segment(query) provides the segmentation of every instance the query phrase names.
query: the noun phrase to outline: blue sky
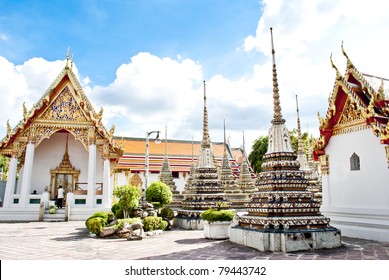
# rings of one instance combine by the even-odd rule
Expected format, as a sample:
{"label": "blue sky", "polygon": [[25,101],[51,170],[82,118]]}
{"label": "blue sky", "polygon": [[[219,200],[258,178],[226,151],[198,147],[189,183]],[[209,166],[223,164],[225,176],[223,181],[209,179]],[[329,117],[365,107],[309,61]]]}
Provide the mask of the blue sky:
{"label": "blue sky", "polygon": [[270,36],[269,27],[273,28],[282,112],[289,130],[296,127],[295,95],[298,94],[302,128],[315,136],[319,135],[317,113],[324,115],[328,106],[327,99],[334,85],[335,73],[328,60],[332,52],[335,63],[341,72],[345,71],[345,60],[340,47],[343,40],[346,51],[356,67],[362,72],[388,78],[389,57],[387,53],[388,40],[385,36],[389,22],[387,3],[383,0],[358,1],[350,0],[247,0],[243,1],[209,0],[68,1],[0,1],[0,97],[4,104],[0,118],[0,137],[5,136],[7,119],[13,128],[22,117],[22,102],[30,109],[46,90],[65,65],[65,56],[68,46],[75,62],[74,69],[88,97],[97,111],[104,107],[103,122],[108,130],[115,123],[115,135],[122,136],[144,137],[146,131],[161,130],[168,126],[168,138],[201,140],[203,79],[207,83],[209,121],[211,140],[223,141],[223,119],[226,119],[227,134],[233,147],[242,145],[242,130],[246,131],[246,149],[250,150],[253,140],[267,134],[272,116],[272,84]]}
{"label": "blue sky", "polygon": [[62,59],[68,47],[75,56],[75,60],[80,71],[87,74],[92,81],[101,85],[108,84],[114,80],[117,67],[139,52],[149,52],[160,57],[174,57],[178,55],[202,62],[206,78],[219,72],[233,78],[251,70],[254,62],[251,55],[240,48],[245,37],[254,31],[262,10],[262,4],[257,0],[244,1],[244,6],[240,1],[218,0],[166,0],[143,0],[82,1],[73,0],[69,1],[0,1],[0,27],[3,32],[9,35],[10,44],[0,46],[1,54],[14,63],[20,64],[32,57],[42,57],[48,60]]}

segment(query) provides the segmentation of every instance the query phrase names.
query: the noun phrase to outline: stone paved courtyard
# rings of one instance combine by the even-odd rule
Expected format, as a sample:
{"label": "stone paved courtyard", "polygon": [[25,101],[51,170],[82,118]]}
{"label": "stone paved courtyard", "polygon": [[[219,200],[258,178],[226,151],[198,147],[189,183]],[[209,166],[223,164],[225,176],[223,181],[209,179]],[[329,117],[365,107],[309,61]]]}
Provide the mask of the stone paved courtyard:
{"label": "stone paved courtyard", "polygon": [[342,237],[343,246],[337,249],[288,253],[278,253],[262,252],[246,247],[232,243],[226,240],[218,241],[208,240],[203,237],[203,232],[195,230],[177,230],[167,231],[162,234],[145,238],[141,241],[128,241],[124,239],[112,238],[90,238],[83,222],[79,221],[57,223],[32,222],[24,223],[0,223],[0,260],[7,260],[128,260],[132,259],[141,260],[251,260],[255,259],[262,260],[383,260],[389,260],[389,243],[372,241],[354,238]]}

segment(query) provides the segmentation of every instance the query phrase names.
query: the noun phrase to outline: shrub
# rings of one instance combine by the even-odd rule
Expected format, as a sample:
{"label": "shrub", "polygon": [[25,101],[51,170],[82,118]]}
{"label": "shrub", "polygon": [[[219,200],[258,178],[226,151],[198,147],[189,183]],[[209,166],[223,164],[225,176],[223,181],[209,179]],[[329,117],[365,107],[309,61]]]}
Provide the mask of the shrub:
{"label": "shrub", "polygon": [[124,218],[123,209],[119,208],[115,213],[116,220],[117,219],[122,219]]}
{"label": "shrub", "polygon": [[113,204],[111,208],[112,213],[116,213],[118,209],[119,210],[120,209],[120,205],[119,202],[114,204]]}
{"label": "shrub", "polygon": [[85,223],[88,230],[93,233],[98,234],[100,233],[103,227],[104,221],[104,219],[100,217],[91,217],[87,219]]}
{"label": "shrub", "polygon": [[167,228],[168,224],[168,222],[163,220],[161,222],[160,228],[161,230],[165,230]]}
{"label": "shrub", "polygon": [[106,226],[109,222],[108,223],[109,218],[108,217],[108,213],[103,211],[100,211],[95,213],[86,220],[88,220],[94,218],[98,218],[96,217],[102,218],[103,222],[103,226]]}
{"label": "shrub", "polygon": [[223,210],[209,209],[207,210],[201,214],[201,218],[204,220],[209,222],[210,223],[218,221],[232,221],[234,217],[235,212],[228,210]]}
{"label": "shrub", "polygon": [[126,219],[119,219],[115,225],[114,226],[115,229],[123,229],[124,225],[124,223],[132,224],[136,222],[141,222],[141,219],[139,218],[128,218]]}
{"label": "shrub", "polygon": [[166,219],[171,220],[174,218],[174,214],[173,210],[167,207],[163,208],[162,208],[160,212],[160,216],[164,218],[168,218]]}
{"label": "shrub", "polygon": [[151,203],[159,203],[159,207],[163,207],[168,204],[171,203],[172,199],[172,193],[169,187],[164,183],[160,181],[159,182],[155,182],[153,183],[147,188],[146,193],[146,200]]}
{"label": "shrub", "polygon": [[109,224],[114,221],[116,220],[116,218],[113,212],[108,212],[108,224]]}
{"label": "shrub", "polygon": [[120,209],[122,209],[124,218],[128,218],[129,216],[129,211],[138,208],[139,204],[139,197],[138,188],[134,186],[130,185],[122,185],[124,186],[119,186],[114,188],[113,194],[120,199],[119,200]]}
{"label": "shrub", "polygon": [[160,229],[162,221],[162,219],[161,217],[149,216],[147,217],[145,217],[143,221],[144,229],[146,231],[151,231],[155,230]]}

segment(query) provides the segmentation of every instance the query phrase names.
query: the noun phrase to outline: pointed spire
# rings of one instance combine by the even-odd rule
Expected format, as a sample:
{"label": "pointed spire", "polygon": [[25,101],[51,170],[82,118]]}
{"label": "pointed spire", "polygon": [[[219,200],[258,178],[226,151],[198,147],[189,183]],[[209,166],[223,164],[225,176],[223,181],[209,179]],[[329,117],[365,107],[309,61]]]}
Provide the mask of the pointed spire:
{"label": "pointed spire", "polygon": [[167,125],[165,128],[165,156],[167,156]]}
{"label": "pointed spire", "polygon": [[193,166],[194,158],[194,146],[193,135],[192,137],[192,164]]}
{"label": "pointed spire", "polygon": [[69,69],[68,63],[69,59],[69,54],[70,50],[69,46],[66,53],[66,63],[65,68],[68,69]]}
{"label": "pointed spire", "polygon": [[206,85],[205,81],[203,81],[204,95],[204,102],[203,121],[203,132],[202,147],[210,147],[210,143],[208,125],[208,116],[206,102]]}
{"label": "pointed spire", "polygon": [[225,118],[224,121],[224,154],[227,154],[227,146],[226,137],[226,133]]}
{"label": "pointed spire", "polygon": [[297,153],[299,154],[303,154],[304,153],[303,148],[303,144],[301,132],[300,118],[299,115],[298,98],[297,94],[296,97],[296,102],[297,120],[297,125],[298,143],[298,149]]}
{"label": "pointed spire", "polygon": [[273,124],[283,124],[286,122],[285,121],[282,117],[279,92],[278,84],[276,67],[275,58],[275,53],[273,41],[273,37],[272,28],[270,28],[271,36],[272,55],[273,71],[273,101],[274,111],[273,120],[270,122]]}
{"label": "pointed spire", "polygon": [[243,154],[244,158],[246,158],[245,143],[245,141],[244,130],[242,131],[243,139]]}

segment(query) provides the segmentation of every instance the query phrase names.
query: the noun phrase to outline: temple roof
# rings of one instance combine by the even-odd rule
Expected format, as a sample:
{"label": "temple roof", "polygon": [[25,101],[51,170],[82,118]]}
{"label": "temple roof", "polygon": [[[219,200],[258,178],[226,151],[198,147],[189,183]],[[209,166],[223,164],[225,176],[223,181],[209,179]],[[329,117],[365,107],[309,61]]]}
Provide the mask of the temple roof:
{"label": "temple roof", "polygon": [[101,122],[103,109],[97,114],[83,90],[76,76],[72,70],[72,61],[70,68],[67,54],[66,65],[42,96],[33,106],[29,112],[23,103],[23,119],[12,129],[7,121],[7,134],[0,143],[0,153],[7,155],[15,154],[15,149],[19,150],[23,150],[23,146],[29,141],[34,141],[37,147],[45,138],[49,138],[54,133],[60,131],[66,131],[71,133],[76,139],[81,141],[87,150],[89,138],[93,136],[94,140],[109,147],[104,152],[105,154],[110,153],[109,157],[119,158],[122,153],[122,149],[114,142],[113,137],[114,127],[108,132]]}
{"label": "temple roof", "polygon": [[[124,154],[120,159],[116,169],[120,170],[130,170],[133,172],[143,172],[145,168],[145,138],[119,137],[113,137],[120,142],[124,141]],[[167,139],[166,142],[168,153],[170,167],[171,171],[185,172],[189,172],[192,160],[192,140],[183,140]],[[165,155],[165,144],[157,144],[151,140],[149,143],[149,164],[150,172],[157,172],[161,169],[163,160]],[[242,159],[242,156],[237,149],[232,150],[228,142],[227,143],[227,153],[232,170],[235,177],[239,177],[239,166]],[[219,165],[221,164],[224,150],[224,142],[212,142],[213,153]],[[193,141],[193,149],[195,152],[194,160],[197,161],[198,157],[196,151],[200,150],[202,141]],[[238,155],[238,162],[235,158],[235,155]]]}
{"label": "temple roof", "polygon": [[319,156],[325,154],[325,148],[328,144],[330,139],[333,135],[360,129],[371,129],[373,133],[377,136],[382,144],[389,144],[389,128],[388,124],[389,114],[388,86],[385,86],[385,81],[389,81],[388,79],[382,78],[368,74],[361,73],[353,64],[344,49],[342,43],[342,52],[347,61],[347,67],[344,75],[341,74],[333,62],[331,57],[330,61],[336,73],[336,76],[333,89],[328,101],[328,108],[325,117],[318,115],[320,124],[320,138],[315,144],[314,157],[316,161]]}

